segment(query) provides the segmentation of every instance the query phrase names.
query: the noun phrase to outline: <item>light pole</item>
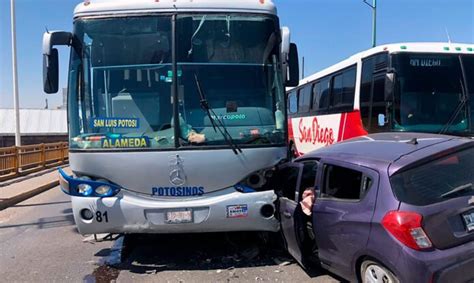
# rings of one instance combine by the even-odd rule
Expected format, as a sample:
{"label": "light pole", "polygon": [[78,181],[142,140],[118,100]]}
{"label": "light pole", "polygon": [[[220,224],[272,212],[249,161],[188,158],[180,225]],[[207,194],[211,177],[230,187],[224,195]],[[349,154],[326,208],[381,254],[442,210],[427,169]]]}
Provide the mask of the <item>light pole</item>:
{"label": "light pole", "polygon": [[14,0],[11,0],[11,29],[12,51],[12,60],[13,80],[14,112],[15,120],[14,118],[15,124],[15,146],[21,146],[20,123],[19,99],[18,86],[17,58],[16,39],[16,29],[15,8],[15,4]]}
{"label": "light pole", "polygon": [[367,0],[363,0],[363,2],[369,6],[372,10],[373,11],[372,28],[372,47],[375,47],[376,45],[376,33],[377,15],[377,0],[373,0],[373,4],[368,3]]}

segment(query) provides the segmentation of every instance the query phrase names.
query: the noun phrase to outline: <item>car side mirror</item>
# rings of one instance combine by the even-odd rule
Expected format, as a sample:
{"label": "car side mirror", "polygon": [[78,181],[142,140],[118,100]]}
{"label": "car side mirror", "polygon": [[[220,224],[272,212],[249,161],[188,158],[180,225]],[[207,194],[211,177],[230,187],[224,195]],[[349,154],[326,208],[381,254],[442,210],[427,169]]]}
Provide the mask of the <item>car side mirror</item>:
{"label": "car side mirror", "polygon": [[289,87],[295,87],[299,85],[299,62],[298,49],[296,44],[292,43],[291,42],[290,47],[288,65],[288,76],[286,82],[286,86]]}
{"label": "car side mirror", "polygon": [[386,74],[385,83],[385,101],[388,102],[386,101],[392,102],[394,99],[395,88],[396,82],[396,73],[394,72],[389,72]]}
{"label": "car side mirror", "polygon": [[50,94],[58,92],[59,79],[59,75],[58,50],[55,48],[51,50],[49,55],[43,54],[43,82],[44,92]]}

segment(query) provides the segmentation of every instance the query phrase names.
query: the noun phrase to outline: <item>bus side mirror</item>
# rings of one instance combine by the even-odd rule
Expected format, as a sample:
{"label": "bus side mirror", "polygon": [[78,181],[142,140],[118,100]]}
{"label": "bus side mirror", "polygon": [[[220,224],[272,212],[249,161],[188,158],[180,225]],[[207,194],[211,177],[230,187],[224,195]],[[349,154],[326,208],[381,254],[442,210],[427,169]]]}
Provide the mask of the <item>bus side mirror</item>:
{"label": "bus side mirror", "polygon": [[43,55],[43,82],[44,92],[50,94],[58,92],[59,84],[59,77],[58,50],[55,48],[51,50],[50,55]]}
{"label": "bus side mirror", "polygon": [[56,48],[52,48],[56,45],[66,45],[70,46],[72,41],[72,35],[70,32],[58,31],[52,32],[46,32],[43,36],[43,82],[44,92],[49,94],[58,92],[59,76],[58,50]]}
{"label": "bus side mirror", "polygon": [[394,98],[395,87],[396,83],[396,73],[392,72],[388,72],[386,75],[385,82],[385,101],[392,102],[393,102]]}
{"label": "bus side mirror", "polygon": [[291,42],[290,46],[288,65],[288,76],[286,80],[286,86],[289,87],[295,87],[299,85],[299,64],[298,49],[296,44],[292,43]]}

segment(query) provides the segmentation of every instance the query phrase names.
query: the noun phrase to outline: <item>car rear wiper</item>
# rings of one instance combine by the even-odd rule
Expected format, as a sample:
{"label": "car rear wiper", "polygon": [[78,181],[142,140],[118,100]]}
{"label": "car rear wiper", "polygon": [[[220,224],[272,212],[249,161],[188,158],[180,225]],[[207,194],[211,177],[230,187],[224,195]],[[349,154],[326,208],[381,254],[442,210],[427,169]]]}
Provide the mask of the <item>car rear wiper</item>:
{"label": "car rear wiper", "polygon": [[237,155],[242,152],[241,148],[235,143],[232,137],[227,130],[226,126],[221,122],[216,114],[210,106],[203,92],[197,75],[195,73],[195,80],[198,92],[200,96],[200,104],[203,109],[207,115],[213,127],[214,131],[219,131],[228,145],[229,145],[235,154]]}
{"label": "car rear wiper", "polygon": [[468,190],[473,190],[474,188],[472,183],[468,183],[457,187],[441,195],[441,198],[445,198],[449,196],[453,195],[462,191]]}

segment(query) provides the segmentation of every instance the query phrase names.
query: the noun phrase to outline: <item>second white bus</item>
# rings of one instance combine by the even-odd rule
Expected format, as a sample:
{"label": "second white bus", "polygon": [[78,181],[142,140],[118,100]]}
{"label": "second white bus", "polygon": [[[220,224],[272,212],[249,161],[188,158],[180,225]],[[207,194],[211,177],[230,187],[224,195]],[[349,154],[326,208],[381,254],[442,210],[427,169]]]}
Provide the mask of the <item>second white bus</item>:
{"label": "second white bus", "polygon": [[403,131],[441,133],[463,136],[472,136],[474,128],[472,114],[474,107],[473,95],[474,87],[474,44],[440,43],[399,43],[379,46],[356,54],[347,59],[302,80],[299,86],[288,91],[288,106],[289,144],[293,155],[298,156],[321,147],[354,137],[380,131]]}

